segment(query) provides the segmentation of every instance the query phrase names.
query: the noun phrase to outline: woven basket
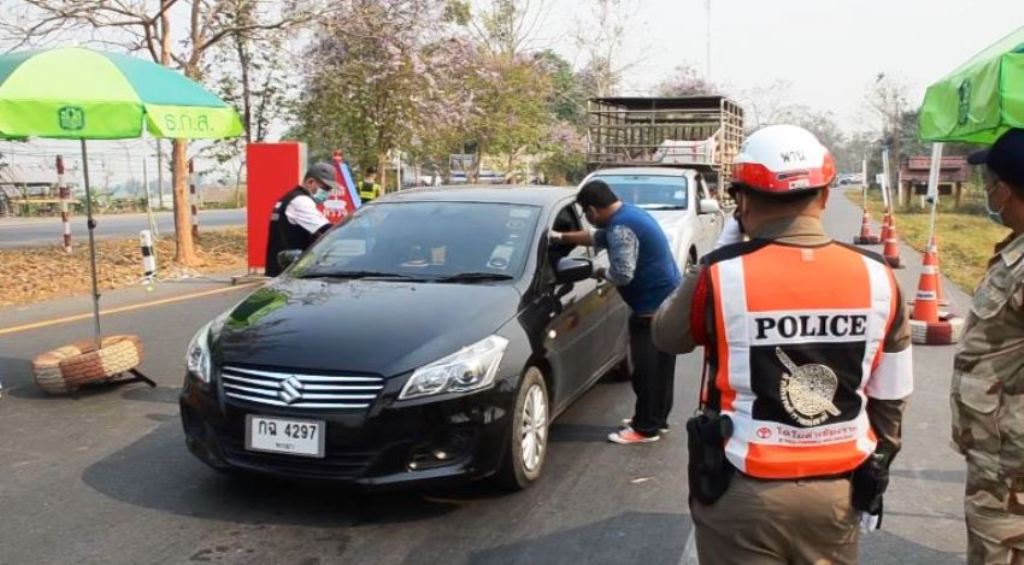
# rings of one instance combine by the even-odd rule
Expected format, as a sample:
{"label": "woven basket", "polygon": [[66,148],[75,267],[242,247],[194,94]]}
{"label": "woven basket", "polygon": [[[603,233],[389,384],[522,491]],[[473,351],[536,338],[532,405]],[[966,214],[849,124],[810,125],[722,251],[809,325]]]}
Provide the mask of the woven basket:
{"label": "woven basket", "polygon": [[139,366],[142,360],[142,347],[138,336],[121,335],[103,338],[100,350],[91,342],[78,342],[40,355],[33,361],[33,371],[36,382],[46,393],[57,394],[71,392],[85,385],[104,382]]}

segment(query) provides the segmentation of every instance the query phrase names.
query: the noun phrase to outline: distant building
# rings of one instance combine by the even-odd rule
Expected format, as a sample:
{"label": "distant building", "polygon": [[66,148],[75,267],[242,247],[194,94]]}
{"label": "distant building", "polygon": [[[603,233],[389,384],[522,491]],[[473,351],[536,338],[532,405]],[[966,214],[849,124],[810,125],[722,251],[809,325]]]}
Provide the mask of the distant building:
{"label": "distant building", "polygon": [[[60,203],[56,172],[51,166],[27,165],[8,165],[0,167],[0,215],[17,215],[26,207],[30,205],[52,206],[57,207]],[[73,189],[77,185],[77,181],[69,176],[64,179]]]}
{"label": "distant building", "polygon": [[[964,156],[951,156],[941,158],[938,189],[940,195],[954,195],[956,208],[961,204],[963,182],[967,182],[970,178],[971,170]],[[931,163],[931,156],[912,156],[903,160],[899,172],[899,182],[913,194],[921,196],[926,195]]]}

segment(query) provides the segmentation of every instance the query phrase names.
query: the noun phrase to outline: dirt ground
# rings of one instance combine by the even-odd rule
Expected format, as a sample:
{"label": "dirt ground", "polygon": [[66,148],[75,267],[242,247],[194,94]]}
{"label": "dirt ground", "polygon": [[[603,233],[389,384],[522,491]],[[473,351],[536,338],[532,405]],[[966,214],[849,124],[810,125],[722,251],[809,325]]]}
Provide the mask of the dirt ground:
{"label": "dirt ground", "polygon": [[[0,307],[25,304],[89,293],[91,289],[88,246],[79,244],[70,255],[66,255],[61,246],[0,250]],[[173,237],[162,237],[156,244],[158,279],[169,280],[183,277],[236,271],[243,272],[246,267],[246,233],[244,229],[230,229],[202,233],[197,251],[202,264],[189,268],[172,263],[175,249]],[[142,284],[141,252],[137,238],[125,239],[107,239],[97,242],[97,271],[101,291]]]}

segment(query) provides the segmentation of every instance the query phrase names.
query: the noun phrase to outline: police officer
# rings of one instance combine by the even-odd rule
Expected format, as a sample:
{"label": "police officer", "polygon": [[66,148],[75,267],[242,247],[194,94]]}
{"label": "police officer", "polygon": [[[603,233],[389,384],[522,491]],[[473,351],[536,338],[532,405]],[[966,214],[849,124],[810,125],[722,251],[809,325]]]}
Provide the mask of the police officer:
{"label": "police officer", "polygon": [[363,181],[359,186],[359,195],[362,202],[365,203],[372,201],[380,197],[381,190],[380,186],[376,181],[376,168],[372,166],[367,168]]}
{"label": "police officer", "polygon": [[701,414],[690,420],[690,504],[700,562],[720,564],[777,563],[856,563],[859,531],[878,528],[888,466],[899,449],[902,412],[913,385],[909,329],[899,287],[880,256],[830,240],[820,222],[836,170],[832,156],[810,132],[794,126],[780,125],[763,128],[749,136],[735,162],[732,190],[738,204],[737,219],[749,241],[737,241],[711,252],[698,267],[689,269],[679,290],[661,306],[653,324],[654,343],[665,352],[685,353],[704,345],[706,369],[701,389]]}
{"label": "police officer", "polygon": [[969,163],[984,166],[987,211],[993,221],[1013,231],[997,245],[984,280],[974,295],[955,363],[951,389],[953,441],[967,461],[965,512],[968,535],[968,564],[1024,564],[1024,211],[1024,129],[1011,129],[1001,136],[991,148],[970,155]]}
{"label": "police officer", "polygon": [[285,194],[275,205],[270,218],[267,249],[265,260],[265,274],[270,277],[277,276],[281,271],[277,258],[279,252],[294,249],[305,249],[330,227],[331,223],[316,206],[326,201],[331,191],[341,189],[335,178],[335,168],[325,161],[313,165],[307,171],[302,184]]}
{"label": "police officer", "polygon": [[672,407],[675,355],[659,352],[654,346],[650,328],[653,315],[663,301],[673,292],[680,282],[680,274],[665,235],[656,220],[643,209],[623,203],[604,180],[594,179],[585,184],[577,194],[577,202],[584,210],[588,221],[599,228],[594,232],[551,232],[550,242],[574,245],[595,245],[608,250],[610,267],[606,270],[597,270],[596,276],[613,284],[633,312],[629,322],[630,351],[634,367],[632,378],[636,401],[633,417],[623,422],[620,430],[609,435],[609,440],[618,444],[637,444],[657,441],[668,426],[667,420]]}

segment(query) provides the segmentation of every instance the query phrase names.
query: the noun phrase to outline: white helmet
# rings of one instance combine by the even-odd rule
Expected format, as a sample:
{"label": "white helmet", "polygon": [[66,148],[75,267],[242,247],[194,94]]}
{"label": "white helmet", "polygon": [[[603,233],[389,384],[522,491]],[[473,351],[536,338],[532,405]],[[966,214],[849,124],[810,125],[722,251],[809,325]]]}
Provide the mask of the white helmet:
{"label": "white helmet", "polygon": [[779,194],[828,186],[836,176],[836,168],[833,158],[828,149],[824,147],[812,133],[800,127],[791,125],[773,125],[762,128],[750,135],[743,144],[733,166],[733,182],[760,192]]}

